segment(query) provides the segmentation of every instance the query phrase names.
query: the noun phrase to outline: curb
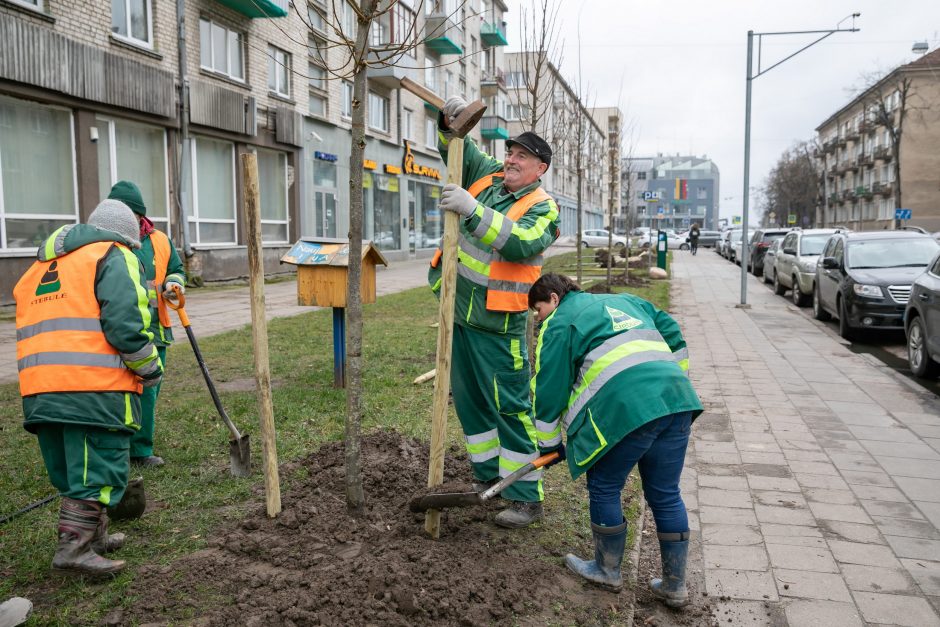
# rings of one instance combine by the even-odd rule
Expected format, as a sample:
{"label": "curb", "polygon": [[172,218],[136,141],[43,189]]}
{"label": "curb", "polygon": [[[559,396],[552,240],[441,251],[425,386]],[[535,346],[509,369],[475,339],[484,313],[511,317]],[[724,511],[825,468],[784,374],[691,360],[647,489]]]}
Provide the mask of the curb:
{"label": "curb", "polygon": [[633,589],[633,599],[629,609],[626,614],[626,625],[633,625],[637,598],[636,591],[636,586],[639,585],[638,576],[640,553],[644,527],[645,515],[647,507],[646,501],[641,491],[638,495],[640,502],[638,521],[635,527],[635,542],[629,553],[629,580],[634,582]]}

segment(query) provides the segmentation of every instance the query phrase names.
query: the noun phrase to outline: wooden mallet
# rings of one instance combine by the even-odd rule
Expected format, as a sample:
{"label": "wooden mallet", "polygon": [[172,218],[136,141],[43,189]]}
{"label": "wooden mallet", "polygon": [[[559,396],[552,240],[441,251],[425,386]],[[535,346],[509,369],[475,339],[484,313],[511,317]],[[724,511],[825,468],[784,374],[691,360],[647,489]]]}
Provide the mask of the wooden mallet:
{"label": "wooden mallet", "polygon": [[[478,100],[468,104],[449,126],[456,138],[463,139],[479,121],[485,112],[487,107],[482,101]],[[425,87],[407,78],[400,79],[401,87],[415,95],[442,111],[444,107],[444,100]],[[448,159],[449,159],[452,142],[448,147]],[[447,180],[460,185],[461,179],[454,181]]]}

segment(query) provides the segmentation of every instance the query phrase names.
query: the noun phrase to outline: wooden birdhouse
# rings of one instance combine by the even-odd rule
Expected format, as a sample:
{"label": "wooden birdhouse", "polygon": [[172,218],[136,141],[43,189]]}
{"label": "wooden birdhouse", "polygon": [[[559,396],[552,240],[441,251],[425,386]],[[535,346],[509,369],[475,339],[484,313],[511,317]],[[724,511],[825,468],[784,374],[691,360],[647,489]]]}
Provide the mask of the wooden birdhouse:
{"label": "wooden birdhouse", "polygon": [[[298,304],[304,306],[313,306],[345,308],[348,278],[349,244],[348,239],[330,238],[302,238],[280,259],[281,263],[289,263],[297,266],[297,282]],[[387,267],[388,262],[372,242],[363,241],[362,250],[362,265],[360,293],[363,305],[376,302],[376,266],[381,263]]]}

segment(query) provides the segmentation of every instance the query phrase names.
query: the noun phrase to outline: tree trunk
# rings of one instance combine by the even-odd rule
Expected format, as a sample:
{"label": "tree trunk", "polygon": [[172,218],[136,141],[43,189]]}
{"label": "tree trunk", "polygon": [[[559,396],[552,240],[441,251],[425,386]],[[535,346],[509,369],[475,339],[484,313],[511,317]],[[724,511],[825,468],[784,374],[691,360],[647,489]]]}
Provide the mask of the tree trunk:
{"label": "tree trunk", "polygon": [[361,293],[363,222],[363,164],[365,145],[365,110],[364,105],[367,89],[367,66],[365,61],[369,48],[369,31],[378,0],[361,0],[361,12],[367,18],[359,21],[352,61],[355,67],[352,106],[352,141],[350,163],[350,214],[347,298],[347,413],[345,427],[346,498],[348,512],[360,516],[364,510],[364,499],[361,476],[360,437],[362,414],[362,339],[363,329]]}
{"label": "tree trunk", "polygon": [[582,207],[582,178],[583,174],[582,163],[582,125],[581,114],[578,113],[577,143],[576,150],[576,179],[577,189],[576,193],[577,231],[577,264],[576,268],[578,285],[582,284],[582,261],[581,257],[582,253],[583,214]]}

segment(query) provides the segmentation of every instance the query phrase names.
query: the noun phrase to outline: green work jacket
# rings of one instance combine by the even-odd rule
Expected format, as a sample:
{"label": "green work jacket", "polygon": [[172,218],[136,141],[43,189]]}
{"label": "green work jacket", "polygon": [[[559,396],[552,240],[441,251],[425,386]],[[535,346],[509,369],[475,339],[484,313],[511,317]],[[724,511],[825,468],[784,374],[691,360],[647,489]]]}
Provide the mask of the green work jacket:
{"label": "green work jacket", "polygon": [[[489,263],[495,253],[507,261],[522,261],[538,257],[554,242],[559,232],[559,213],[556,201],[549,199],[535,204],[517,221],[511,222],[507,219],[494,220],[494,212],[504,216],[515,202],[541,185],[540,180],[514,193],[503,188],[503,179],[494,178],[494,183],[476,197],[479,202],[474,213],[460,221],[458,264],[455,298],[455,324],[499,334],[524,335],[528,311],[511,313],[488,310],[486,278],[489,274]],[[503,162],[479,150],[472,139],[466,137],[464,145],[462,187],[467,188],[483,176],[503,171]],[[428,278],[433,291],[439,295],[442,263],[430,268]],[[448,139],[439,132],[439,150],[446,163]],[[500,235],[501,227],[508,223],[512,226],[507,238]]]}
{"label": "green work jacket", "polygon": [[702,406],[688,378],[688,353],[678,325],[670,316],[643,299],[627,294],[598,295],[581,292],[568,292],[553,313],[544,320],[539,331],[535,357],[535,373],[531,381],[533,414],[541,450],[553,448],[561,441],[561,429],[566,431],[568,467],[573,478],[577,478],[630,432],[657,418],[691,410],[695,419],[702,411]]}
{"label": "green work jacket", "polygon": [[[141,248],[133,251],[142,264],[146,280],[153,281],[156,276],[154,250],[150,234],[141,239]],[[171,327],[164,327],[160,322],[156,307],[151,307],[151,324],[149,330],[153,333],[155,345],[161,347],[170,345],[174,339]],[[169,260],[167,265],[165,283],[169,280],[175,280],[184,286],[186,282],[185,268],[175,248],[171,243]]]}

